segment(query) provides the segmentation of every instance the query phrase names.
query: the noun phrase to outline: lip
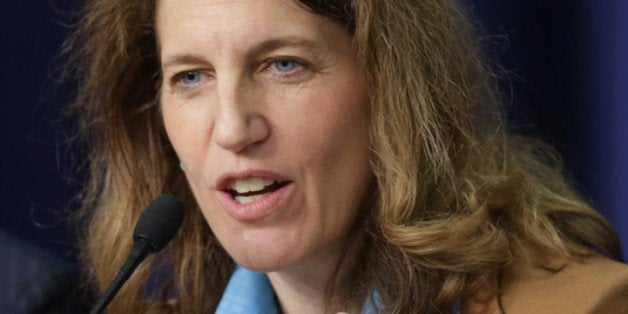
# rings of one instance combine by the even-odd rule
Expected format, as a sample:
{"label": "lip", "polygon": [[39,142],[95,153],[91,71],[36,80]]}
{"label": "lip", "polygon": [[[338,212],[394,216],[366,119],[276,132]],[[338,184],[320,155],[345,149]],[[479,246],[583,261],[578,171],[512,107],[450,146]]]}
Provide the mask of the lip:
{"label": "lip", "polygon": [[[290,180],[276,173],[262,170],[252,170],[238,173],[228,173],[220,176],[216,182],[216,190],[219,202],[223,210],[232,218],[241,222],[253,222],[262,220],[270,216],[281,208],[281,205],[287,197],[294,189],[294,183]],[[274,180],[280,182],[286,182],[287,184],[261,199],[247,204],[241,204],[235,201],[232,196],[228,191],[230,184],[237,179],[247,179],[245,178],[260,177]]]}

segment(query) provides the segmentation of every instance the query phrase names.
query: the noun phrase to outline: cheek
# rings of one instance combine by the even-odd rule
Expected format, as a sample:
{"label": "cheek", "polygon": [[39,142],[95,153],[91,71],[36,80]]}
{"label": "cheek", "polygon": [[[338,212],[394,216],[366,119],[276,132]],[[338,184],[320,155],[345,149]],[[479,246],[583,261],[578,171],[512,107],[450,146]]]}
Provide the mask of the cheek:
{"label": "cheek", "polygon": [[349,211],[355,210],[364,195],[364,191],[370,176],[370,168],[368,134],[369,130],[369,115],[367,99],[361,91],[352,90],[349,86],[345,91],[341,90],[328,91],[320,94],[327,97],[319,97],[306,108],[312,109],[302,114],[303,121],[299,122],[298,132],[292,134],[293,155],[298,152],[298,157],[294,159],[303,166],[309,182],[315,185],[310,188],[315,189],[322,207],[326,208],[333,204],[341,205]]}
{"label": "cheek", "polygon": [[302,139],[301,144],[305,149],[306,156],[309,160],[327,163],[345,159],[351,159],[360,160],[368,157],[368,133],[369,123],[368,104],[366,98],[359,93],[342,93],[336,90],[336,98],[333,93],[327,94],[331,96],[324,98],[319,98],[309,107],[314,108],[301,116],[305,119],[300,122],[299,135]]}
{"label": "cheek", "polygon": [[168,138],[176,153],[180,160],[188,167],[194,166],[197,161],[197,157],[203,153],[203,143],[207,141],[205,134],[207,134],[207,121],[204,121],[205,114],[202,112],[195,112],[192,108],[197,107],[192,104],[178,104],[168,98],[162,97],[161,101],[162,105],[161,109],[165,128]]}
{"label": "cheek", "polygon": [[171,144],[179,156],[179,147],[181,144],[181,139],[184,138],[182,133],[186,133],[182,130],[183,122],[183,118],[177,111],[174,105],[172,100],[162,95],[160,99],[161,112],[165,130],[167,134],[169,140]]}

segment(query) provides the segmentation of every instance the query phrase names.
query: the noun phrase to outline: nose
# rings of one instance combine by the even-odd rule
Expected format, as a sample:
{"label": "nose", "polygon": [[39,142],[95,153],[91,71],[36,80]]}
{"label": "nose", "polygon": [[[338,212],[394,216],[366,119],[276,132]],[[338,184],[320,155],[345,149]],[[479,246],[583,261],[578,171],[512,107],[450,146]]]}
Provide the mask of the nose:
{"label": "nose", "polygon": [[267,138],[270,133],[270,127],[263,114],[262,109],[262,104],[263,100],[257,94],[254,86],[238,80],[225,80],[217,84],[218,104],[213,133],[214,140],[221,147],[227,150],[237,153],[242,152],[253,146],[260,144]]}

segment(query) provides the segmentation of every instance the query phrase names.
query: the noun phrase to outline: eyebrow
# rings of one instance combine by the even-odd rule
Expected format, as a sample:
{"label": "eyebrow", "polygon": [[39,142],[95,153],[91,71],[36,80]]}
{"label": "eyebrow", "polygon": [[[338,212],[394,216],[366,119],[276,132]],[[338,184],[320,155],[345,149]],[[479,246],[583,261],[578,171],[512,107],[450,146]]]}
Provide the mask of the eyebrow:
{"label": "eyebrow", "polygon": [[[266,53],[278,49],[286,47],[306,48],[307,49],[312,50],[316,49],[317,45],[314,41],[297,37],[286,37],[284,38],[270,39],[262,42],[254,47],[248,52],[245,54],[248,56]],[[162,65],[162,68],[167,68],[171,66],[185,64],[198,64],[207,63],[207,60],[200,55],[189,53],[184,53],[182,54],[176,54],[167,58]]]}
{"label": "eyebrow", "polygon": [[256,46],[253,50],[254,53],[261,53],[270,51],[286,47],[293,47],[313,49],[316,48],[317,44],[314,41],[298,37],[287,37],[285,38],[271,39],[263,42]]}
{"label": "eyebrow", "polygon": [[200,64],[206,62],[201,56],[195,55],[190,53],[187,53],[183,54],[177,54],[170,57],[163,63],[161,67],[163,68],[167,68],[171,66],[185,64]]}

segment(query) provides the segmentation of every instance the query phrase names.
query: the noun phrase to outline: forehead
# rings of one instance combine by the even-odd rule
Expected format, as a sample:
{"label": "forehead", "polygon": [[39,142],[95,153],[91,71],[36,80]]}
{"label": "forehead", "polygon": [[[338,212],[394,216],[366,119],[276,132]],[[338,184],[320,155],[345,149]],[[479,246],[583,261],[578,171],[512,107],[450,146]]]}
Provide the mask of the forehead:
{"label": "forehead", "polygon": [[176,35],[185,36],[187,32],[196,31],[203,32],[206,36],[237,31],[246,31],[252,34],[264,32],[278,32],[303,29],[318,17],[294,1],[286,0],[233,0],[229,1],[219,0],[157,0],[156,23],[158,33],[163,35],[172,32],[180,32]]}
{"label": "forehead", "polygon": [[338,45],[350,42],[350,35],[340,23],[318,15],[293,0],[239,0],[235,1],[213,0],[157,0],[156,20],[157,35],[161,55],[189,53],[192,49],[196,53],[206,52],[231,54],[235,51],[248,50],[270,40],[284,39],[309,41],[321,47],[333,48]]}

